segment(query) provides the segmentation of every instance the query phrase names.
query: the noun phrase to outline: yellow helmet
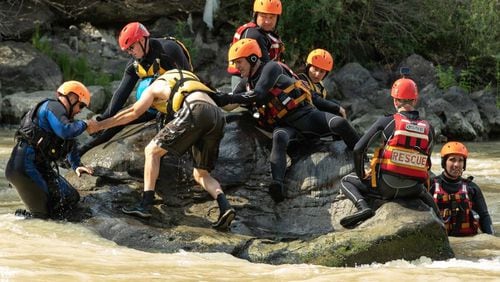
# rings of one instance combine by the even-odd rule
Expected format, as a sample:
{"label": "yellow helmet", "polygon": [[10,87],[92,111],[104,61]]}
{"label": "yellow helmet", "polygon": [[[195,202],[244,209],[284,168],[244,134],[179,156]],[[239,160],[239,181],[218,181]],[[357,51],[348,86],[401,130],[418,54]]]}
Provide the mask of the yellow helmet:
{"label": "yellow helmet", "polygon": [[228,55],[228,61],[233,61],[240,58],[249,58],[250,61],[254,63],[260,58],[262,57],[262,52],[256,40],[248,38],[244,38],[239,40],[232,44],[229,50]]}
{"label": "yellow helmet", "polygon": [[279,15],[281,15],[282,11],[282,5],[280,0],[255,0],[254,3],[253,9],[254,13],[258,12],[263,13]]}
{"label": "yellow helmet", "polygon": [[316,49],[312,51],[311,51],[308,56],[306,62],[308,64],[329,72],[330,71],[332,70],[334,65],[334,61],[332,55],[327,51],[323,49]]}
{"label": "yellow helmet", "polygon": [[72,80],[74,81],[67,81],[60,85],[57,91],[60,95],[68,95],[71,93],[73,93],[77,95],[80,102],[84,103],[87,107],[90,105],[90,93],[88,89],[81,82]]}

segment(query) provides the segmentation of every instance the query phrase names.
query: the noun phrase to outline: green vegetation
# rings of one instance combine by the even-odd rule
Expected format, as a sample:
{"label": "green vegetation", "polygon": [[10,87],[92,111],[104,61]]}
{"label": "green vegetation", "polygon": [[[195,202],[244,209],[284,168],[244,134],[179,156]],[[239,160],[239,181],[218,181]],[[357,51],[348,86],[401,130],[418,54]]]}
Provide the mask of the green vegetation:
{"label": "green vegetation", "polygon": [[[294,68],[302,65],[309,51],[315,48],[325,48],[334,54],[337,66],[356,61],[365,66],[382,65],[395,69],[397,64],[410,55],[416,53],[431,61],[436,65],[452,66],[453,78],[442,83],[445,84],[453,82],[470,90],[481,89],[488,85],[495,88],[498,83],[498,66],[500,58],[500,40],[499,36],[500,6],[498,0],[444,0],[440,1],[430,0],[318,0],[314,1],[292,0],[283,0],[283,13],[279,20],[278,32],[285,43],[286,50],[285,55],[286,62]],[[250,20],[249,12],[253,8],[249,5],[238,5],[241,1],[229,0],[223,2],[218,19],[234,24],[233,29]],[[449,71],[446,67],[440,71]]]}
{"label": "green vegetation", "polygon": [[32,45],[41,52],[54,60],[61,70],[63,75],[63,80],[76,80],[80,81],[86,85],[101,85],[107,87],[110,85],[111,81],[116,78],[109,74],[95,71],[89,66],[87,61],[84,57],[78,56],[74,57],[68,54],[54,52],[51,43],[46,40],[42,37],[38,28],[37,27],[32,37]]}

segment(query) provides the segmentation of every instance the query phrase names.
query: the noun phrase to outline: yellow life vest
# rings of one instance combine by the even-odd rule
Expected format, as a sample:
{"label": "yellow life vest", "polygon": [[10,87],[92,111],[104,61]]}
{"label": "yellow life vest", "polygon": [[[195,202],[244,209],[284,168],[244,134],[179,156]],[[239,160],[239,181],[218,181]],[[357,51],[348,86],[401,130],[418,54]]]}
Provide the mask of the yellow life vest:
{"label": "yellow life vest", "polygon": [[177,69],[173,69],[166,72],[157,79],[162,80],[167,82],[171,90],[170,98],[164,103],[165,107],[165,111],[160,111],[168,114],[172,114],[178,111],[182,107],[185,97],[186,97],[193,92],[198,91],[204,92],[208,94],[215,93],[216,91],[210,88],[201,82],[199,78],[193,73],[189,71]]}

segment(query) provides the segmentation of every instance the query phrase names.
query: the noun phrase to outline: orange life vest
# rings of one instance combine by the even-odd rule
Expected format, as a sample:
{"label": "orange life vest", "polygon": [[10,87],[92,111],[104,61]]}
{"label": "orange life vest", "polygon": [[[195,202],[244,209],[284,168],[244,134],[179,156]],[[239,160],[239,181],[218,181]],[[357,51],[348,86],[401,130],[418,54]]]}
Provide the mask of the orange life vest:
{"label": "orange life vest", "polygon": [[[284,51],[284,45],[282,41],[277,37],[269,33],[265,33],[269,40],[270,40],[271,44],[268,50],[270,60],[279,61],[281,53]],[[251,28],[258,27],[255,22],[249,22],[239,27],[236,31],[233,36],[232,44],[239,40],[241,36],[246,29]],[[230,61],[227,68],[228,73],[235,75],[240,75],[240,73],[233,63]]]}
{"label": "orange life vest", "polygon": [[440,181],[436,178],[433,184],[435,188],[433,198],[439,209],[447,231],[448,235],[455,236],[468,236],[477,234],[479,224],[478,220],[474,218],[472,210],[472,203],[469,198],[466,181],[462,180],[461,187],[457,193],[453,194],[449,194],[443,189]]}
{"label": "orange life vest", "polygon": [[308,103],[312,103],[311,94],[304,81],[300,80],[296,74],[285,64],[278,62],[278,64],[296,81],[284,89],[276,87],[269,90],[269,92],[272,96],[270,100],[264,105],[258,106],[259,117],[258,122],[263,128],[268,128],[284,117],[287,113],[303,104],[303,102]]}
{"label": "orange life vest", "polygon": [[377,149],[372,160],[372,187],[376,187],[376,173],[384,172],[391,174],[405,177],[425,183],[428,179],[428,171],[431,167],[429,152],[429,136],[430,126],[428,122],[423,120],[411,120],[397,112],[394,116],[395,126],[393,135],[389,139],[384,146]]}

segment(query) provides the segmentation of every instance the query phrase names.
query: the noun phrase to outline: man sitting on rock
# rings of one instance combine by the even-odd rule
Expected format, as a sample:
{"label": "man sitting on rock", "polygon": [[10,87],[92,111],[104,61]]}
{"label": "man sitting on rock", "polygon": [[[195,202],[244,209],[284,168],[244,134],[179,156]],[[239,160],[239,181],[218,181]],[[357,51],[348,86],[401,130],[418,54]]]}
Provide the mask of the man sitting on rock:
{"label": "man sitting on rock", "polygon": [[145,218],[150,218],[154,197],[156,181],[159,175],[160,163],[161,158],[169,152],[177,156],[184,154],[187,150],[191,149],[194,161],[193,178],[217,201],[220,211],[219,219],[212,226],[217,229],[224,230],[228,228],[235,216],[235,211],[228,202],[218,181],[209,174],[214,167],[218,156],[220,142],[224,134],[225,119],[223,113],[209,96],[214,91],[202,83],[196,75],[188,71],[176,69],[165,72],[139,95],[139,100],[130,107],[105,120],[98,122],[94,121],[89,124],[93,132],[125,124],[139,117],[151,107],[155,107],[159,111],[169,115],[175,114],[173,120],[166,124],[145,148],[144,183],[143,199],[137,206],[121,209],[124,213]]}
{"label": "man sitting on rock", "polygon": [[[421,198],[425,203],[434,208],[435,213],[440,214],[432,198],[426,191],[425,186],[429,179],[428,171],[431,166],[430,158],[432,151],[434,139],[434,130],[430,123],[419,117],[419,112],[415,110],[418,97],[417,86],[413,80],[406,78],[401,78],[394,83],[391,90],[394,106],[397,113],[379,118],[367,131],[361,138],[354,148],[354,159],[355,173],[347,175],[341,180],[341,192],[354,203],[358,211],[341,219],[340,224],[346,228],[352,228],[362,221],[372,217],[375,213],[366,201],[364,196],[371,193],[386,200],[398,198]],[[370,171],[365,174],[364,160],[369,146],[378,136],[382,137],[383,145],[376,150],[372,159]]]}

